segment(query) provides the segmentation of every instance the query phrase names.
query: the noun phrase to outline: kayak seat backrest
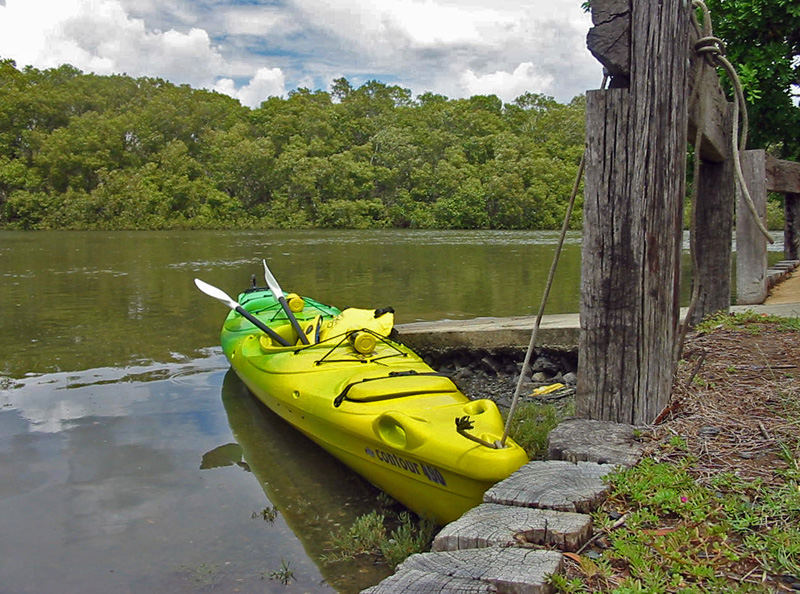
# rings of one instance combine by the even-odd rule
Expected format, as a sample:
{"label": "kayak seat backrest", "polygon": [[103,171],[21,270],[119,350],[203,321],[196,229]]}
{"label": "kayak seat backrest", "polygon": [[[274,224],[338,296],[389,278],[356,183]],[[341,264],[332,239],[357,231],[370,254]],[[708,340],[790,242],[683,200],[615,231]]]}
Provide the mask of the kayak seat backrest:
{"label": "kayak seat backrest", "polygon": [[366,329],[382,336],[389,336],[393,328],[394,322],[394,316],[393,311],[373,310],[354,308],[347,308],[338,315],[332,318],[323,321],[320,330],[320,340],[323,341],[340,336],[352,331]]}
{"label": "kayak seat backrest", "polygon": [[347,384],[334,401],[334,406],[339,406],[343,400],[358,402],[370,402],[423,394],[457,392],[458,389],[449,377],[439,373],[393,372],[386,376],[366,378]]}

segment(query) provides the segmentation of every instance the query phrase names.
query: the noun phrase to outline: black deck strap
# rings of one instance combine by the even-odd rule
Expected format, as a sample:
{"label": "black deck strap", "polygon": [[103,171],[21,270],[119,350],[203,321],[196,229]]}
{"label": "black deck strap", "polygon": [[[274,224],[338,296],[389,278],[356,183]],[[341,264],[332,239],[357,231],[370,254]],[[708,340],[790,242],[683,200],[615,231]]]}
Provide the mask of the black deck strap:
{"label": "black deck strap", "polygon": [[426,372],[420,373],[414,370],[409,370],[405,371],[394,371],[385,376],[366,378],[348,384],[333,401],[334,407],[339,407],[346,398],[347,400],[347,395],[351,388],[357,385],[369,382],[394,378],[398,377],[419,376],[436,376],[451,379],[449,375],[438,372]]}
{"label": "black deck strap", "polygon": [[[362,328],[348,330],[341,334],[326,338],[322,342],[326,342],[341,338],[328,352],[314,363],[318,366],[326,363],[335,362],[375,362],[387,358],[397,356],[407,357],[408,353],[402,350],[387,337],[369,328]],[[350,336],[357,332],[364,332],[373,335],[376,339],[392,348],[397,353],[374,357],[369,359],[327,359],[334,351],[348,340]],[[304,345],[304,349],[314,345]],[[395,331],[393,327],[392,332]]]}

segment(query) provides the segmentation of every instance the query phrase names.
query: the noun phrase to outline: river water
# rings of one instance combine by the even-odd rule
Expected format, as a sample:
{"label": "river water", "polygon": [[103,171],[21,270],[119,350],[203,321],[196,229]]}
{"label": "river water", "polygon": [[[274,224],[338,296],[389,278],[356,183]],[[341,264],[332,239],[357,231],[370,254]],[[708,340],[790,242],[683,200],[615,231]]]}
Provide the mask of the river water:
{"label": "river water", "polygon": [[[535,314],[558,236],[553,232],[327,231],[190,232],[0,232],[0,575],[0,592],[305,592],[356,591],[380,580],[390,570],[368,558],[352,563],[326,563],[322,560],[331,533],[378,506],[375,490],[257,403],[232,373],[218,346],[219,327],[228,309],[196,290],[191,280],[197,276],[235,296],[260,269],[264,257],[284,288],[339,306],[395,306],[397,322]],[[568,238],[547,312],[577,312],[580,269],[580,235],[572,232]],[[292,572],[287,586],[274,576]]]}

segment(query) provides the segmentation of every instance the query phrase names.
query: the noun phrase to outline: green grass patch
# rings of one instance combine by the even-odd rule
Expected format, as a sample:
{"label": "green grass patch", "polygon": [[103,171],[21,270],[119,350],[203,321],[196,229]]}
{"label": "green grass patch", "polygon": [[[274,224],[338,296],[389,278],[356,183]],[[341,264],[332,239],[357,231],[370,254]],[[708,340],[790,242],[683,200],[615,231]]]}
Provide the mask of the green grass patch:
{"label": "green grass patch", "polygon": [[536,402],[523,402],[518,406],[510,429],[509,434],[514,441],[524,448],[530,459],[543,459],[547,456],[548,440],[548,435],[563,419],[574,414],[574,403],[570,402],[567,406],[559,407],[553,404],[544,404]]}
{"label": "green grass patch", "polygon": [[362,556],[369,555],[381,558],[392,568],[412,554],[429,550],[437,526],[431,521],[417,517],[407,512],[394,513],[390,512],[383,513],[376,510],[358,517],[350,527],[344,527],[332,535],[327,552],[322,559],[326,564],[350,560]]}
{"label": "green grass patch", "polygon": [[750,310],[737,313],[730,313],[720,312],[710,315],[698,324],[694,329],[700,334],[706,334],[718,330],[742,330],[752,334],[760,334],[766,329],[785,331],[800,331],[800,318],[789,318],[754,312]]}
{"label": "green grass patch", "polygon": [[[691,473],[694,460],[687,455],[676,464],[645,459],[635,467],[610,475],[610,495],[603,508],[593,515],[596,528],[606,533],[602,540],[606,548],[593,558],[580,557],[580,577],[553,576],[552,582],[560,592],[760,592],[774,589],[779,582],[800,583],[800,473],[796,449],[783,448],[784,455],[789,457],[789,469],[783,472],[784,483],[767,485],[760,480],[746,481],[730,473],[721,474],[705,485],[696,481]],[[769,576],[769,583],[761,583],[765,576]]]}

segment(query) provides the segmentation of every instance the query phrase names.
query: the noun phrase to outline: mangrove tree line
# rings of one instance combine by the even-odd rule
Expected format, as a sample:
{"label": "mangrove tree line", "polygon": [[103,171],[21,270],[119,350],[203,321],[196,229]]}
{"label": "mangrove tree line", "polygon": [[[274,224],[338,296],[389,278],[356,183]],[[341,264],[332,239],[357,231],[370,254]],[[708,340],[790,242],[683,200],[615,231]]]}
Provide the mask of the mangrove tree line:
{"label": "mangrove tree line", "polygon": [[506,105],[494,95],[455,99],[429,93],[413,97],[407,89],[371,81],[355,89],[346,79],[335,80],[329,92],[298,89],[285,98],[272,97],[252,111],[226,95],[172,84],[160,79],[86,74],[68,65],[53,69],[18,68],[12,60],[0,61],[0,227],[28,229],[98,229],[267,227],[553,228],[559,226],[584,145],[584,98],[579,96],[565,106],[544,95],[524,94]]}

